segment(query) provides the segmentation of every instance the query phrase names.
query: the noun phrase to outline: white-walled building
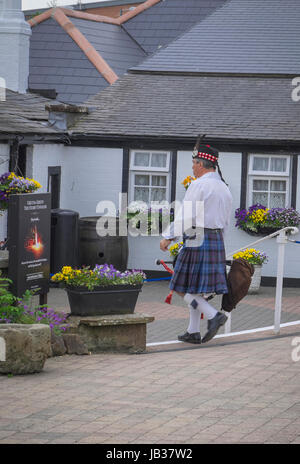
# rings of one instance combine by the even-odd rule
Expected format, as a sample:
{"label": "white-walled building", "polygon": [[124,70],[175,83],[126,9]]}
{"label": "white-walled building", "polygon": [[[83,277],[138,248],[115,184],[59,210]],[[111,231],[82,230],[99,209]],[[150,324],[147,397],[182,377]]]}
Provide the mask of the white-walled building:
{"label": "white-walled building", "polygon": [[[220,167],[234,198],[230,231],[226,239],[226,251],[229,253],[256,240],[235,227],[234,210],[268,198],[268,206],[292,206],[299,210],[300,200],[300,170],[298,159],[300,152],[300,103],[292,99],[292,80],[300,71],[298,46],[290,47],[290,37],[299,37],[300,17],[300,4],[294,0],[288,0],[290,9],[277,0],[254,1],[249,4],[239,0],[232,0],[189,31],[88,101],[89,113],[71,126],[58,130],[47,124],[48,114],[43,107],[50,101],[37,96],[10,93],[5,105],[0,106],[0,155],[3,160],[1,172],[7,170],[8,157],[12,166],[16,157],[26,176],[36,178],[42,185],[42,192],[51,189],[51,177],[56,176],[58,188],[55,197],[60,208],[78,211],[81,216],[95,216],[98,202],[106,200],[115,203],[118,210],[120,193],[128,193],[128,201],[144,198],[151,192],[168,201],[181,200],[184,194],[183,179],[192,172],[192,150],[198,133],[205,134],[207,142],[220,150]],[[129,253],[128,268],[141,268],[152,271],[159,270],[155,263],[156,258],[167,258],[159,249],[159,237],[129,237]],[[300,281],[300,246],[290,243],[286,248],[285,284],[298,286]],[[262,272],[265,283],[273,283],[276,275],[277,251],[276,239],[271,239],[258,248],[268,254],[269,260]],[[277,35],[279,22],[286,32],[285,36]],[[264,180],[263,187],[258,191],[253,182]],[[268,169],[275,161],[279,167],[277,172]],[[271,183],[277,181],[278,190],[272,190]],[[264,167],[260,171],[256,168],[261,162]]]}

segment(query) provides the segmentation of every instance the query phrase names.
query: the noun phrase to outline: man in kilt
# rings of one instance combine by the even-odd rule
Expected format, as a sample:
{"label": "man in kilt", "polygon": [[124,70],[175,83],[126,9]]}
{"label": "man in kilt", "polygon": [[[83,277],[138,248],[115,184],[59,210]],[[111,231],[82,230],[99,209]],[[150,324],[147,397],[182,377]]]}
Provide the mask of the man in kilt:
{"label": "man in kilt", "polygon": [[[232,196],[222,176],[218,163],[219,152],[209,145],[201,144],[198,138],[193,155],[193,174],[196,179],[191,183],[186,192],[183,202],[183,206],[189,202],[191,206],[192,232],[195,228],[195,235],[185,228],[183,214],[179,215],[182,226],[184,246],[179,252],[170,284],[170,288],[183,297],[189,308],[190,314],[190,320],[186,333],[177,337],[181,341],[198,344],[211,340],[216,334],[221,326],[225,324],[227,317],[208,303],[204,296],[211,293],[220,294],[227,293],[225,252],[223,238],[223,232],[229,225],[232,203]],[[178,221],[175,215],[175,221],[164,231],[160,246],[161,250],[166,251],[172,240],[178,240],[174,235]],[[201,312],[208,319],[207,332],[201,341],[200,326]],[[203,206],[202,220],[199,217],[199,210],[196,206],[200,201]]]}

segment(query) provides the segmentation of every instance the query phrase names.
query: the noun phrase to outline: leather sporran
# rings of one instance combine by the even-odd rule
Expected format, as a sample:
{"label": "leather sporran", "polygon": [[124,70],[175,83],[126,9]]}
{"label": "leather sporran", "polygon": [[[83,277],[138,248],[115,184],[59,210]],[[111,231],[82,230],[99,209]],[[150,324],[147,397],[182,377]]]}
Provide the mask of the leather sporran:
{"label": "leather sporran", "polygon": [[228,293],[223,295],[222,300],[222,310],[229,312],[231,312],[242,299],[247,295],[251,282],[252,275],[254,274],[254,266],[246,260],[242,258],[238,258],[232,262],[229,273],[227,275],[227,279]]}

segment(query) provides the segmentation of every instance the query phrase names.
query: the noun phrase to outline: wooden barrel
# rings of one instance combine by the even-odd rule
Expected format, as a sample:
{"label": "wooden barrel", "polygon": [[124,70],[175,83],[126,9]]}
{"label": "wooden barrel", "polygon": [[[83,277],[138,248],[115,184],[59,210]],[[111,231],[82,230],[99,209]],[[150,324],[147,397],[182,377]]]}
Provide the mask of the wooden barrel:
{"label": "wooden barrel", "polygon": [[[94,217],[83,217],[79,219],[79,244],[80,264],[93,268],[97,264],[111,264],[118,270],[123,271],[127,269],[128,253],[128,236],[119,236],[119,218],[114,218],[117,223],[117,236],[108,235],[104,236],[99,236],[96,227],[99,216]],[[113,218],[107,218],[108,220]]]}

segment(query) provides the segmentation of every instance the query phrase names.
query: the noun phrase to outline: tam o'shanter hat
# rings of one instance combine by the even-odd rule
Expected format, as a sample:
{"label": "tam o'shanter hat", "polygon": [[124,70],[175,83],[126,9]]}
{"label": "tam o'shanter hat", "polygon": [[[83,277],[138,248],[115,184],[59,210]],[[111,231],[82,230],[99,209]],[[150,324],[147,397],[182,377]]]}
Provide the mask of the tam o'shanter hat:
{"label": "tam o'shanter hat", "polygon": [[219,154],[218,150],[210,146],[211,145],[201,143],[205,136],[205,135],[201,136],[199,135],[196,142],[193,153],[193,159],[204,159],[217,163],[218,161]]}

